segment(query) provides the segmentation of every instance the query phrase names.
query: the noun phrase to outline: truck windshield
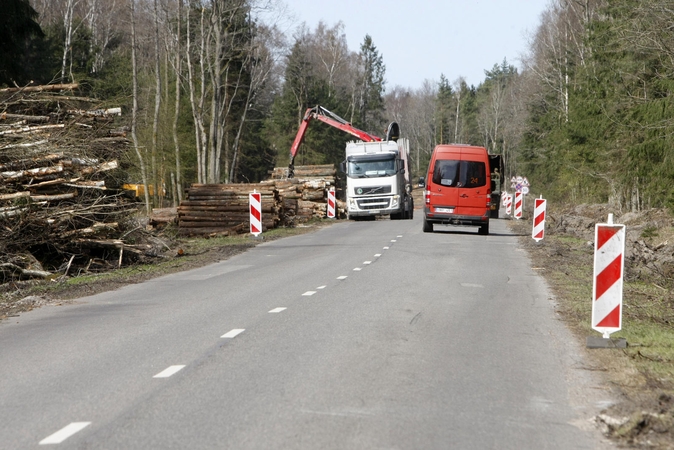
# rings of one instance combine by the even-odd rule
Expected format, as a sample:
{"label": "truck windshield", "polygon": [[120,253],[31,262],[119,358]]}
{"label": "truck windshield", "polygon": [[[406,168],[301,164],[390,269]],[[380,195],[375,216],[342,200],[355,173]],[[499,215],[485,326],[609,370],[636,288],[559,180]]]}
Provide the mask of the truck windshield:
{"label": "truck windshield", "polygon": [[459,160],[437,160],[434,168],[432,182],[441,185],[451,187],[464,187],[471,188],[480,187],[486,185],[486,168],[483,162]]}
{"label": "truck windshield", "polygon": [[385,160],[372,160],[348,161],[348,165],[347,174],[352,177],[363,178],[389,176],[396,174],[395,159],[387,159]]}

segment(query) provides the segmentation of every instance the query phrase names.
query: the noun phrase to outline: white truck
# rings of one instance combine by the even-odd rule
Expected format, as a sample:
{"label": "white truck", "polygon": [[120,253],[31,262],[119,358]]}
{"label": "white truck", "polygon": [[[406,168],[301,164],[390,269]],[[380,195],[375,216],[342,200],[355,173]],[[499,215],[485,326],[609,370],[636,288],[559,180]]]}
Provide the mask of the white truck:
{"label": "white truck", "polygon": [[346,160],[342,163],[341,168],[346,175],[346,206],[349,219],[358,220],[365,218],[373,218],[377,216],[390,215],[390,219],[412,219],[414,206],[412,197],[408,163],[409,149],[409,141],[405,139],[397,139],[397,141],[349,142],[346,147]]}
{"label": "white truck", "polygon": [[354,127],[347,121],[320,105],[306,110],[290,151],[290,162],[288,168],[288,178],[294,177],[294,160],[305,135],[310,122],[315,119],[346,132],[358,138],[358,142],[348,142],[346,149],[346,159],[341,165],[341,170],[346,173],[347,179],[346,196],[348,219],[357,220],[367,218],[374,219],[378,216],[389,215],[391,219],[412,219],[414,206],[412,197],[408,162],[409,150],[409,140],[399,138],[399,125],[395,122],[390,123],[384,140]]}

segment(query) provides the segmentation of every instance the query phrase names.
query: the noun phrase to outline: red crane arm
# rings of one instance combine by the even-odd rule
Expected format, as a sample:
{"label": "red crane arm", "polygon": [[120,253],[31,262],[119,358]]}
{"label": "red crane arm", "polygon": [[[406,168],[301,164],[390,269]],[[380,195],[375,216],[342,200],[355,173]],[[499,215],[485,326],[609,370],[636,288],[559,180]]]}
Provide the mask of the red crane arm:
{"label": "red crane arm", "polygon": [[304,116],[290,150],[289,177],[292,178],[294,171],[294,159],[303,140],[309,124],[312,119],[316,119],[350,134],[365,142],[381,141],[382,139],[367,133],[354,127],[348,122],[330,111],[320,106],[307,109]]}

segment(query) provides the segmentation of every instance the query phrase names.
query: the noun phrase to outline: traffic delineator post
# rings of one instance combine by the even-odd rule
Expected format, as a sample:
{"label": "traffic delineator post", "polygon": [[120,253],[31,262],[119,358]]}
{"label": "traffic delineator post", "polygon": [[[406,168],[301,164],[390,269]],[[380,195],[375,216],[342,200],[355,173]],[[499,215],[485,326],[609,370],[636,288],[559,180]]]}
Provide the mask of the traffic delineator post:
{"label": "traffic delineator post", "polygon": [[327,217],[330,218],[335,218],[336,216],[336,207],[335,192],[334,188],[330,188],[327,192],[328,201],[327,202]]}
{"label": "traffic delineator post", "polygon": [[546,209],[546,200],[542,198],[542,194],[539,199],[535,199],[534,217],[533,220],[532,238],[538,242],[544,238],[545,223]]}
{"label": "traffic delineator post", "polygon": [[508,194],[506,200],[506,215],[511,215],[512,211],[512,206],[513,196],[512,194]]}
{"label": "traffic delineator post", "polygon": [[518,220],[522,218],[523,210],[523,195],[521,191],[516,191],[515,196],[515,208],[514,217]]}
{"label": "traffic delineator post", "polygon": [[262,233],[261,212],[261,194],[256,192],[254,189],[254,192],[249,194],[250,227],[250,233],[256,237]]}
{"label": "traffic delineator post", "polygon": [[613,215],[609,214],[607,224],[595,224],[595,241],[592,312],[591,328],[603,334],[603,339],[608,339],[611,333],[621,330],[622,324],[623,283],[625,238],[625,225],[613,224]]}

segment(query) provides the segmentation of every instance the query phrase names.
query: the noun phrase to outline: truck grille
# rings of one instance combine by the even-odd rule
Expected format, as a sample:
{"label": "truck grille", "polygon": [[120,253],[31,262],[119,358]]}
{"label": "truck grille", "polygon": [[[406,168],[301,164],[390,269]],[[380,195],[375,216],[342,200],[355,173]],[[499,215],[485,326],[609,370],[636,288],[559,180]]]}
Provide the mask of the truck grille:
{"label": "truck grille", "polygon": [[355,195],[376,195],[387,194],[391,193],[391,185],[386,185],[382,186],[362,187],[353,188]]}
{"label": "truck grille", "polygon": [[361,199],[357,201],[358,205],[361,210],[374,210],[385,209],[389,208],[390,202],[390,198],[371,198],[367,199]]}

